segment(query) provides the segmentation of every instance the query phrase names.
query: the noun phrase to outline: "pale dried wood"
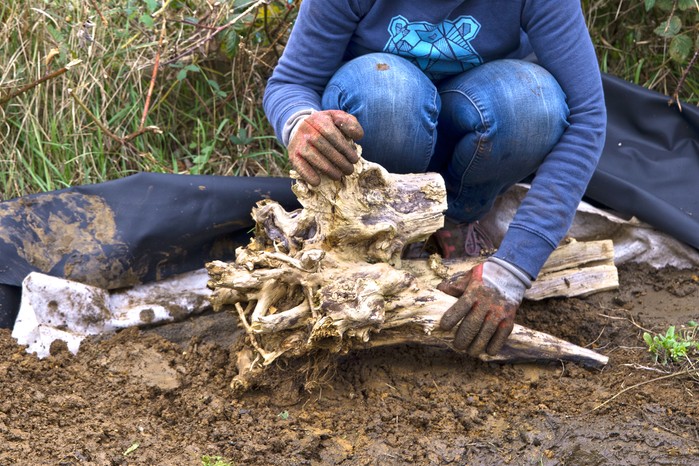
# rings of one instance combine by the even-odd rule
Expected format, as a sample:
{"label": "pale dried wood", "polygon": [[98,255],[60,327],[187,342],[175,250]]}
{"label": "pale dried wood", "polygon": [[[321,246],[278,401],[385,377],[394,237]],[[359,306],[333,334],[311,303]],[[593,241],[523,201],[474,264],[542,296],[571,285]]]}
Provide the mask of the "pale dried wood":
{"label": "pale dried wood", "polygon": [[[288,213],[273,201],[262,201],[253,211],[256,227],[255,236],[247,247],[238,249],[235,264],[213,261],[207,265],[214,309],[235,308],[248,335],[250,345],[238,359],[239,374],[232,384],[240,389],[247,388],[251,377],[280,357],[299,357],[318,350],[341,353],[372,346],[412,342],[449,346],[454,334],[438,330],[439,319],[457,299],[436,289],[436,284],[458,267],[433,257],[428,261],[431,266],[401,260],[401,252],[408,243],[425,239],[443,225],[443,213],[446,208],[446,193],[443,180],[438,174],[392,175],[379,166],[360,159],[353,174],[337,182],[325,179],[316,188],[299,181],[292,187],[304,209]],[[555,254],[549,272],[537,280],[548,295],[561,292],[561,280],[568,292],[584,293],[583,284],[600,274],[600,281],[611,287],[613,269],[596,269],[609,266],[609,244],[591,244]],[[517,326],[503,351],[495,357],[481,355],[481,359],[502,361],[567,360],[593,367],[600,367],[607,363],[607,357],[547,335]],[[571,274],[571,267],[581,271]],[[459,267],[470,267],[465,261]]]}
{"label": "pale dried wood", "polygon": [[[619,286],[617,269],[614,264],[614,251],[611,239],[585,242],[571,240],[556,249],[544,265],[540,274],[525,295],[525,299],[538,300],[554,297],[582,297],[593,293],[615,289]],[[486,258],[476,258],[443,262],[433,258],[429,261],[421,260],[402,261],[401,268],[407,270],[436,287],[445,277],[466,272]]]}

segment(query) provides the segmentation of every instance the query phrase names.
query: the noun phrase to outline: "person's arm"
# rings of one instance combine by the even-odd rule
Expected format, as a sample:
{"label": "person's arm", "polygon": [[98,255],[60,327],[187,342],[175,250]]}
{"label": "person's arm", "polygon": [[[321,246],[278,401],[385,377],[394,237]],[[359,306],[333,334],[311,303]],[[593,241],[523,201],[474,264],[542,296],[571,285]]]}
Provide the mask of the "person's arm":
{"label": "person's arm", "polygon": [[530,190],[517,212],[495,256],[514,264],[535,278],[552,251],[556,248],[569,229],[581,199],[598,162],[604,144],[606,124],[606,112],[598,61],[584,19],[579,1],[563,0],[555,2],[543,0],[524,0],[522,14],[522,24],[541,66],[547,69],[556,79],[566,95],[570,111],[569,126],[537,172]]}
{"label": "person's arm", "polygon": [[344,52],[362,14],[360,0],[304,0],[301,4],[298,16],[285,49],[267,84],[263,99],[264,110],[278,137],[285,145],[289,145],[289,136],[293,126],[314,110],[320,110],[321,96],[329,80],[342,63]]}
{"label": "person's arm", "polygon": [[359,157],[353,142],[363,137],[363,130],[354,116],[339,110],[320,111],[321,96],[329,80],[341,64],[345,50],[361,16],[359,0],[350,1],[330,0],[305,0],[301,5],[298,18],[284,52],[268,83],[263,101],[264,109],[278,137],[287,148],[290,162],[301,179],[312,185],[319,185],[322,174],[336,181],[352,172]]}

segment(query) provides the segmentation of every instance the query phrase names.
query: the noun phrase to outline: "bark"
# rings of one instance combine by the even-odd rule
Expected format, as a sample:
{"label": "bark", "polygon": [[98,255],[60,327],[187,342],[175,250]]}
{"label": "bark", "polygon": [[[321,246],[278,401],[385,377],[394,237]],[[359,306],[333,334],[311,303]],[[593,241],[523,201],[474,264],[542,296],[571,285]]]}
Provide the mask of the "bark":
{"label": "bark", "polygon": [[[454,334],[438,330],[439,319],[457,299],[435,289],[442,278],[470,269],[475,261],[445,263],[436,255],[421,261],[401,261],[401,253],[407,244],[426,239],[443,225],[443,213],[446,209],[446,192],[442,178],[435,173],[403,175],[389,174],[380,166],[360,159],[353,174],[337,182],[325,179],[315,188],[298,179],[293,188],[303,208],[289,213],[272,201],[262,201],[252,211],[256,225],[255,236],[247,247],[238,249],[234,264],[215,261],[207,265],[214,309],[235,309],[248,334],[249,347],[238,356],[239,374],[231,385],[240,390],[246,389],[253,378],[280,357],[291,358],[306,356],[313,352],[345,353],[357,349],[412,342],[450,346]],[[579,295],[618,286],[610,242],[578,243],[572,241],[551,257],[529,298]],[[565,360],[599,368],[607,363],[606,357],[543,333],[516,326],[503,351],[495,357],[481,355],[481,359],[508,362]]]}

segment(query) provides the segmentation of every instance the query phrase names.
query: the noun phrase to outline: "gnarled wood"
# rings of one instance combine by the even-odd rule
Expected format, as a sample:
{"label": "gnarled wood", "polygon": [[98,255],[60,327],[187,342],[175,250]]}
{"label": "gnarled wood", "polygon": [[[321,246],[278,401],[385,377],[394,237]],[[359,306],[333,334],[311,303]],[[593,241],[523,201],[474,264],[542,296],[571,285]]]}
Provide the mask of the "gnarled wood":
{"label": "gnarled wood", "polygon": [[[471,264],[444,264],[435,255],[428,261],[401,261],[401,253],[407,244],[424,239],[443,226],[443,213],[446,209],[446,193],[442,179],[438,174],[391,175],[378,165],[360,159],[353,174],[335,182],[325,178],[317,188],[298,180],[293,188],[303,208],[293,212],[286,212],[274,201],[262,201],[252,212],[256,225],[255,236],[247,247],[238,249],[235,263],[212,262],[207,265],[214,309],[234,308],[247,332],[250,345],[238,358],[239,374],[233,382],[234,387],[245,390],[252,376],[280,357],[300,357],[318,349],[338,354],[372,346],[410,342],[449,346],[454,334],[438,330],[438,321],[456,299],[437,290],[436,285],[443,277]],[[606,357],[542,333],[516,326],[503,351],[497,357],[481,356],[484,360],[514,361],[569,360],[599,368],[608,362]],[[599,251],[577,254],[572,266],[581,267],[600,259]],[[559,254],[553,255],[551,274],[560,273],[565,262]],[[606,244],[590,246],[610,250]]]}

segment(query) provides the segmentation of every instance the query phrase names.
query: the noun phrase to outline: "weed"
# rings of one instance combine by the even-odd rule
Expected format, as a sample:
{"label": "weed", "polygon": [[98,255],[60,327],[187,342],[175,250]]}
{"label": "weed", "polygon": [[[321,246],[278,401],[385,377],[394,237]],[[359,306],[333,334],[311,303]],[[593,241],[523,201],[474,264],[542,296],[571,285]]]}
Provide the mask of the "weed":
{"label": "weed", "polygon": [[699,104],[699,74],[693,72],[699,52],[699,3],[695,0],[641,0],[606,2],[583,0],[582,5],[601,67],[603,71],[672,97],[674,101],[680,100],[695,105]]}
{"label": "weed", "polygon": [[229,462],[225,460],[220,456],[215,456],[204,455],[202,458],[202,466],[233,466],[233,463]]}
{"label": "weed", "polygon": [[664,334],[660,334],[652,335],[648,332],[644,332],[643,339],[648,347],[648,351],[654,356],[656,362],[660,362],[664,364],[690,362],[692,357],[699,355],[699,341],[697,338],[698,324],[692,321],[687,325],[676,331],[676,326],[670,326]]}
{"label": "weed", "polygon": [[139,171],[197,174],[282,176],[289,173],[284,149],[274,136],[261,105],[265,82],[283,47],[301,1],[236,0],[229,2],[108,0],[104,2],[63,2],[56,0],[8,0],[0,4],[0,102],[0,200],[32,193],[120,178]]}
{"label": "weed", "polygon": [[138,442],[134,442],[132,445],[123,452],[123,456],[127,456],[129,455],[138,449],[140,445]]}

